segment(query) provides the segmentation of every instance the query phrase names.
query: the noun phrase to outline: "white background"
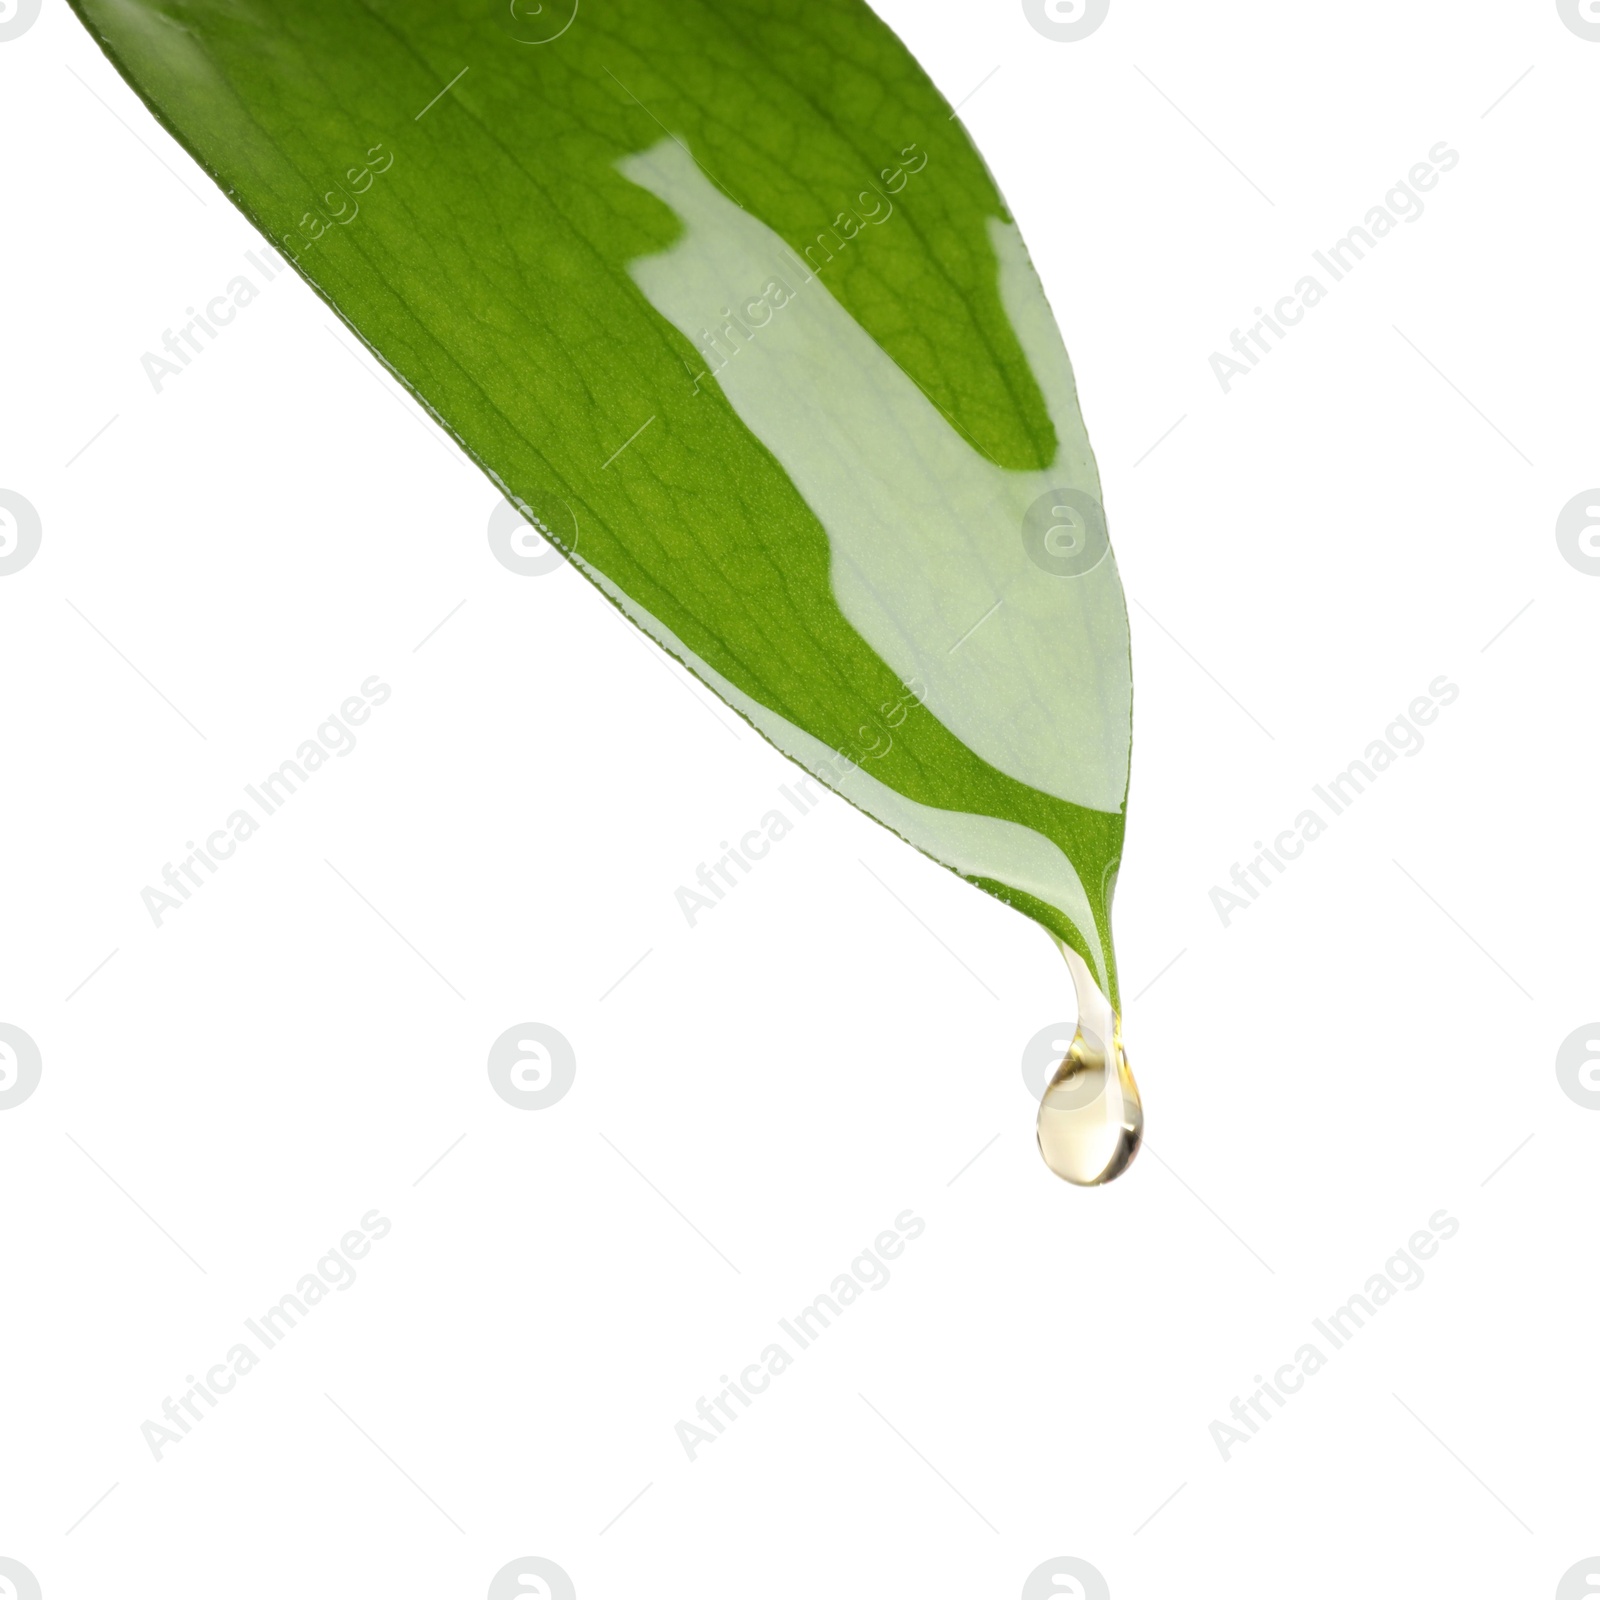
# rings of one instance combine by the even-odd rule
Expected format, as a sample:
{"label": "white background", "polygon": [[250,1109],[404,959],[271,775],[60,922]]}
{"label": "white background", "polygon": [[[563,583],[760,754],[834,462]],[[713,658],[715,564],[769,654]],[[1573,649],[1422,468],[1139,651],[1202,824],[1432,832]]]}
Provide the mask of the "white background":
{"label": "white background", "polygon": [[[1132,617],[1137,703],[1129,834],[1116,911],[1130,1051],[1147,1102],[1149,1145],[1126,1179],[1083,1193],[1042,1167],[1019,1065],[1027,1040],[1072,1012],[1062,963],[1040,932],[830,797],[694,930],[672,892],[770,807],[793,768],[619,619],[571,569],[530,580],[495,563],[484,530],[498,496],[287,273],[158,397],[139,357],[237,273],[256,236],[141,108],[58,0],[1,51],[0,482],[39,508],[42,552],[0,586],[0,1017],[39,1042],[43,1083],[0,1121],[0,1554],[27,1564],[46,1595],[480,1595],[520,1555],[558,1561],[582,1596],[1014,1595],[1049,1557],[1091,1561],[1117,1596],[1553,1595],[1563,1572],[1598,1551],[1593,1216],[1600,1119],[1557,1085],[1557,1045],[1596,1016],[1594,641],[1600,582],[1561,559],[1555,517],[1599,478],[1594,120],[1600,57],[1547,3],[1216,7],[1123,1],[1085,42],[1050,43],[1011,0],[879,0],[946,95],[966,120],[1017,215],[1073,353]],[[360,736],[158,931],[138,895],[375,672],[394,688]],[[158,1465],[139,1430],[374,1206],[394,1222],[348,1292],[334,1294]],[[692,1465],[672,1431],[907,1207],[927,1222],[896,1268]],[[1261,900],[1224,929],[1207,895],[1442,673],[1460,700]],[[1442,1207],[1460,1233],[1258,1436],[1224,1463],[1207,1430]],[[1207,361],[1443,139],[1460,166],[1228,396]],[[514,1110],[491,1091],[484,1060],[501,1031],[532,1019],[573,1041],[576,1087],[548,1111]]]}

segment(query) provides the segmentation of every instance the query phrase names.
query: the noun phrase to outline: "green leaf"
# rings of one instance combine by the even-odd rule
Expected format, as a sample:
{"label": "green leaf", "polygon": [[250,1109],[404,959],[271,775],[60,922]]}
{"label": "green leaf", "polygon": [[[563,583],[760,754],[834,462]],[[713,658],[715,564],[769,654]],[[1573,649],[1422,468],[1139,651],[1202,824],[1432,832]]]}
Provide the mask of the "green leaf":
{"label": "green leaf", "polygon": [[1070,365],[1036,275],[987,169],[935,87],[861,0],[160,0],[73,0],[76,11],[158,118],[491,477],[626,613],[791,756],[908,841],[1035,919],[1081,953],[1115,996],[1109,904],[1122,843],[1132,721],[1127,619]]}

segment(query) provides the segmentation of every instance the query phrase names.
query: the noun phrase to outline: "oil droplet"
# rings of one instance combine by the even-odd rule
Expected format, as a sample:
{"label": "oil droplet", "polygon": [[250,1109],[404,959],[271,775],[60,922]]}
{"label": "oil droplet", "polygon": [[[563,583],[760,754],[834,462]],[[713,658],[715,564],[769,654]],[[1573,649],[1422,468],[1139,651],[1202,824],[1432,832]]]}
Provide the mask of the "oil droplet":
{"label": "oil droplet", "polygon": [[1123,1050],[1119,1017],[1083,959],[1070,947],[1062,946],[1078,998],[1078,1027],[1069,1051],[1056,1070],[1041,1099],[1037,1125],[1038,1146],[1048,1167],[1062,1179],[1082,1187],[1111,1182],[1128,1168],[1140,1148],[1144,1121],[1140,1095]]}

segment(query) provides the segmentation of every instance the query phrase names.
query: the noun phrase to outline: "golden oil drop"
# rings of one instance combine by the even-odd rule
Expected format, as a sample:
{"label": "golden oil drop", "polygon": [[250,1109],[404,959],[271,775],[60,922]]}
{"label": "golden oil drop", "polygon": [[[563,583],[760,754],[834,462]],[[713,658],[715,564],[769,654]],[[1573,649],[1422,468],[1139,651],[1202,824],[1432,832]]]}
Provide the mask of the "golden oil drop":
{"label": "golden oil drop", "polygon": [[1038,1145],[1045,1162],[1055,1174],[1074,1185],[1093,1186],[1112,1181],[1128,1168],[1140,1148],[1144,1121],[1140,1095],[1123,1049],[1118,1015],[1085,962],[1072,948],[1062,945],[1077,996],[1078,1024],[1070,1049],[1056,1069],[1041,1098],[1037,1124]]}

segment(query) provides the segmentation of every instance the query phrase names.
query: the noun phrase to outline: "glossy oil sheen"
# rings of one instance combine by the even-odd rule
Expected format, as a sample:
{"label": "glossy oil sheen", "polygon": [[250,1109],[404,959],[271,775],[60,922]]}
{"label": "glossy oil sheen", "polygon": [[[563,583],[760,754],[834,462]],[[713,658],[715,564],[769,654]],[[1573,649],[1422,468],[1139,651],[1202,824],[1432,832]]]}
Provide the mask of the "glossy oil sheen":
{"label": "glossy oil sheen", "polygon": [[1037,1128],[1038,1146],[1048,1167],[1065,1181],[1081,1186],[1094,1186],[1114,1180],[1130,1166],[1141,1145],[1144,1120],[1140,1096],[1123,1048],[1119,1016],[1076,951],[1064,949],[1077,994],[1079,1014],[1077,1031],[1068,1053],[1057,1068],[1041,1099]]}

